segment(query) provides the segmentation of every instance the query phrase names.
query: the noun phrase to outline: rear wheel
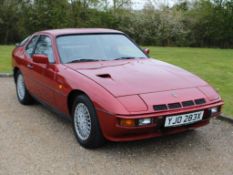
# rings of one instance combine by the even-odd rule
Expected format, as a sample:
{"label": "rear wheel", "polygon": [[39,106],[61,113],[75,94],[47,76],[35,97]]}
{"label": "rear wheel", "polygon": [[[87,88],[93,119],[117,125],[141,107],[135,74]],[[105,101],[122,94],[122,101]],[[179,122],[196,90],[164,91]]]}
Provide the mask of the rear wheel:
{"label": "rear wheel", "polygon": [[95,109],[90,99],[85,95],[80,95],[78,96],[77,96],[73,105],[72,116],[73,114],[73,127],[75,135],[80,145],[86,148],[96,148],[101,146],[104,144],[105,140],[102,134],[100,129],[98,120]]}
{"label": "rear wheel", "polygon": [[18,99],[18,100],[21,104],[26,105],[32,104],[33,100],[33,99],[30,94],[26,88],[24,81],[24,78],[21,72],[19,70],[16,74],[16,91]]}

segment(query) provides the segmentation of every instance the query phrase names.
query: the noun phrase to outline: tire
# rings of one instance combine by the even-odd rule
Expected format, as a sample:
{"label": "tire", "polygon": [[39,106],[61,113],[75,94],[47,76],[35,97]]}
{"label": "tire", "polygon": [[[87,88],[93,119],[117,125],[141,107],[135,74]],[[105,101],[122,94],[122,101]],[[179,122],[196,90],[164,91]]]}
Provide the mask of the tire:
{"label": "tire", "polygon": [[77,96],[73,104],[72,112],[73,122],[73,130],[79,144],[85,148],[97,148],[102,146],[105,142],[105,140],[100,129],[100,128],[96,111],[90,99],[85,95],[80,95],[78,96]]}
{"label": "tire", "polygon": [[26,88],[24,81],[24,78],[21,72],[19,70],[16,74],[16,92],[18,100],[21,104],[25,105],[29,105],[33,103],[33,99],[32,97]]}

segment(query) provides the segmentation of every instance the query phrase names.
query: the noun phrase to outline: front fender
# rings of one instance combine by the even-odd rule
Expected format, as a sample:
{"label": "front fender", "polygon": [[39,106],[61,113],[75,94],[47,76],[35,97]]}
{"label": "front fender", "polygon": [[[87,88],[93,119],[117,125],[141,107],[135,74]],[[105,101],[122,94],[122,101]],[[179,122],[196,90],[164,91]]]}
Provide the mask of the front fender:
{"label": "front fender", "polygon": [[121,103],[109,92],[103,88],[103,87],[84,75],[80,74],[80,73],[68,68],[67,69],[64,65],[64,68],[59,70],[60,74],[63,75],[63,81],[65,85],[64,86],[64,95],[68,98],[69,93],[73,90],[78,90],[83,92],[90,98],[94,105],[96,109],[97,110],[101,110],[109,113],[116,114],[129,114],[129,113]]}

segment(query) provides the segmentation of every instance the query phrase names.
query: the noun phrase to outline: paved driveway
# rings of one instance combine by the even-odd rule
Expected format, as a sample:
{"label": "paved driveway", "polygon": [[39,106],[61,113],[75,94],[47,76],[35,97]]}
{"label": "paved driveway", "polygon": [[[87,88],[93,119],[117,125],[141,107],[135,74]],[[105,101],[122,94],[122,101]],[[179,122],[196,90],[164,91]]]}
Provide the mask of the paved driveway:
{"label": "paved driveway", "polygon": [[19,104],[16,99],[15,89],[13,79],[9,78],[0,78],[0,175],[43,174],[43,175],[50,174],[99,174],[103,175],[118,174],[141,174],[145,175],[154,174],[162,174],[166,175],[173,174],[214,174],[218,175],[220,174],[233,175],[233,128],[232,124],[217,120],[213,120],[210,125],[200,129],[177,135],[137,142],[123,143],[110,143],[101,149],[93,150],[87,150],[79,146],[73,134],[72,128],[70,123],[58,117],[39,104],[31,106],[24,106]]}

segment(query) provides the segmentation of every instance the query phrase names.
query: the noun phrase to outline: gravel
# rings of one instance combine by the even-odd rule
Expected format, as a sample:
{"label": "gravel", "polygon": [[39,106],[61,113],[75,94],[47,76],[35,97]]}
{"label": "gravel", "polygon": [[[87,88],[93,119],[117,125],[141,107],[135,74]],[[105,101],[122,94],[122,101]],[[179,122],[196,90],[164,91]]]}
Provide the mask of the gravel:
{"label": "gravel", "polygon": [[155,174],[167,175],[182,174],[186,174],[190,175],[195,174],[216,174],[233,175],[233,125],[224,121],[213,119],[208,126],[195,130],[176,135],[136,142],[118,143],[109,143],[105,146],[99,149],[93,150],[87,150],[79,146],[73,134],[71,123],[59,117],[41,105],[37,104],[30,106],[24,106],[18,103],[15,92],[15,87],[12,78],[0,78],[0,171],[0,175],[29,174],[44,174],[42,175],[51,174],[61,175],[68,174],[72,175],[99,174],[103,175],[116,174],[125,174],[129,175],[142,174],[146,175]]}

